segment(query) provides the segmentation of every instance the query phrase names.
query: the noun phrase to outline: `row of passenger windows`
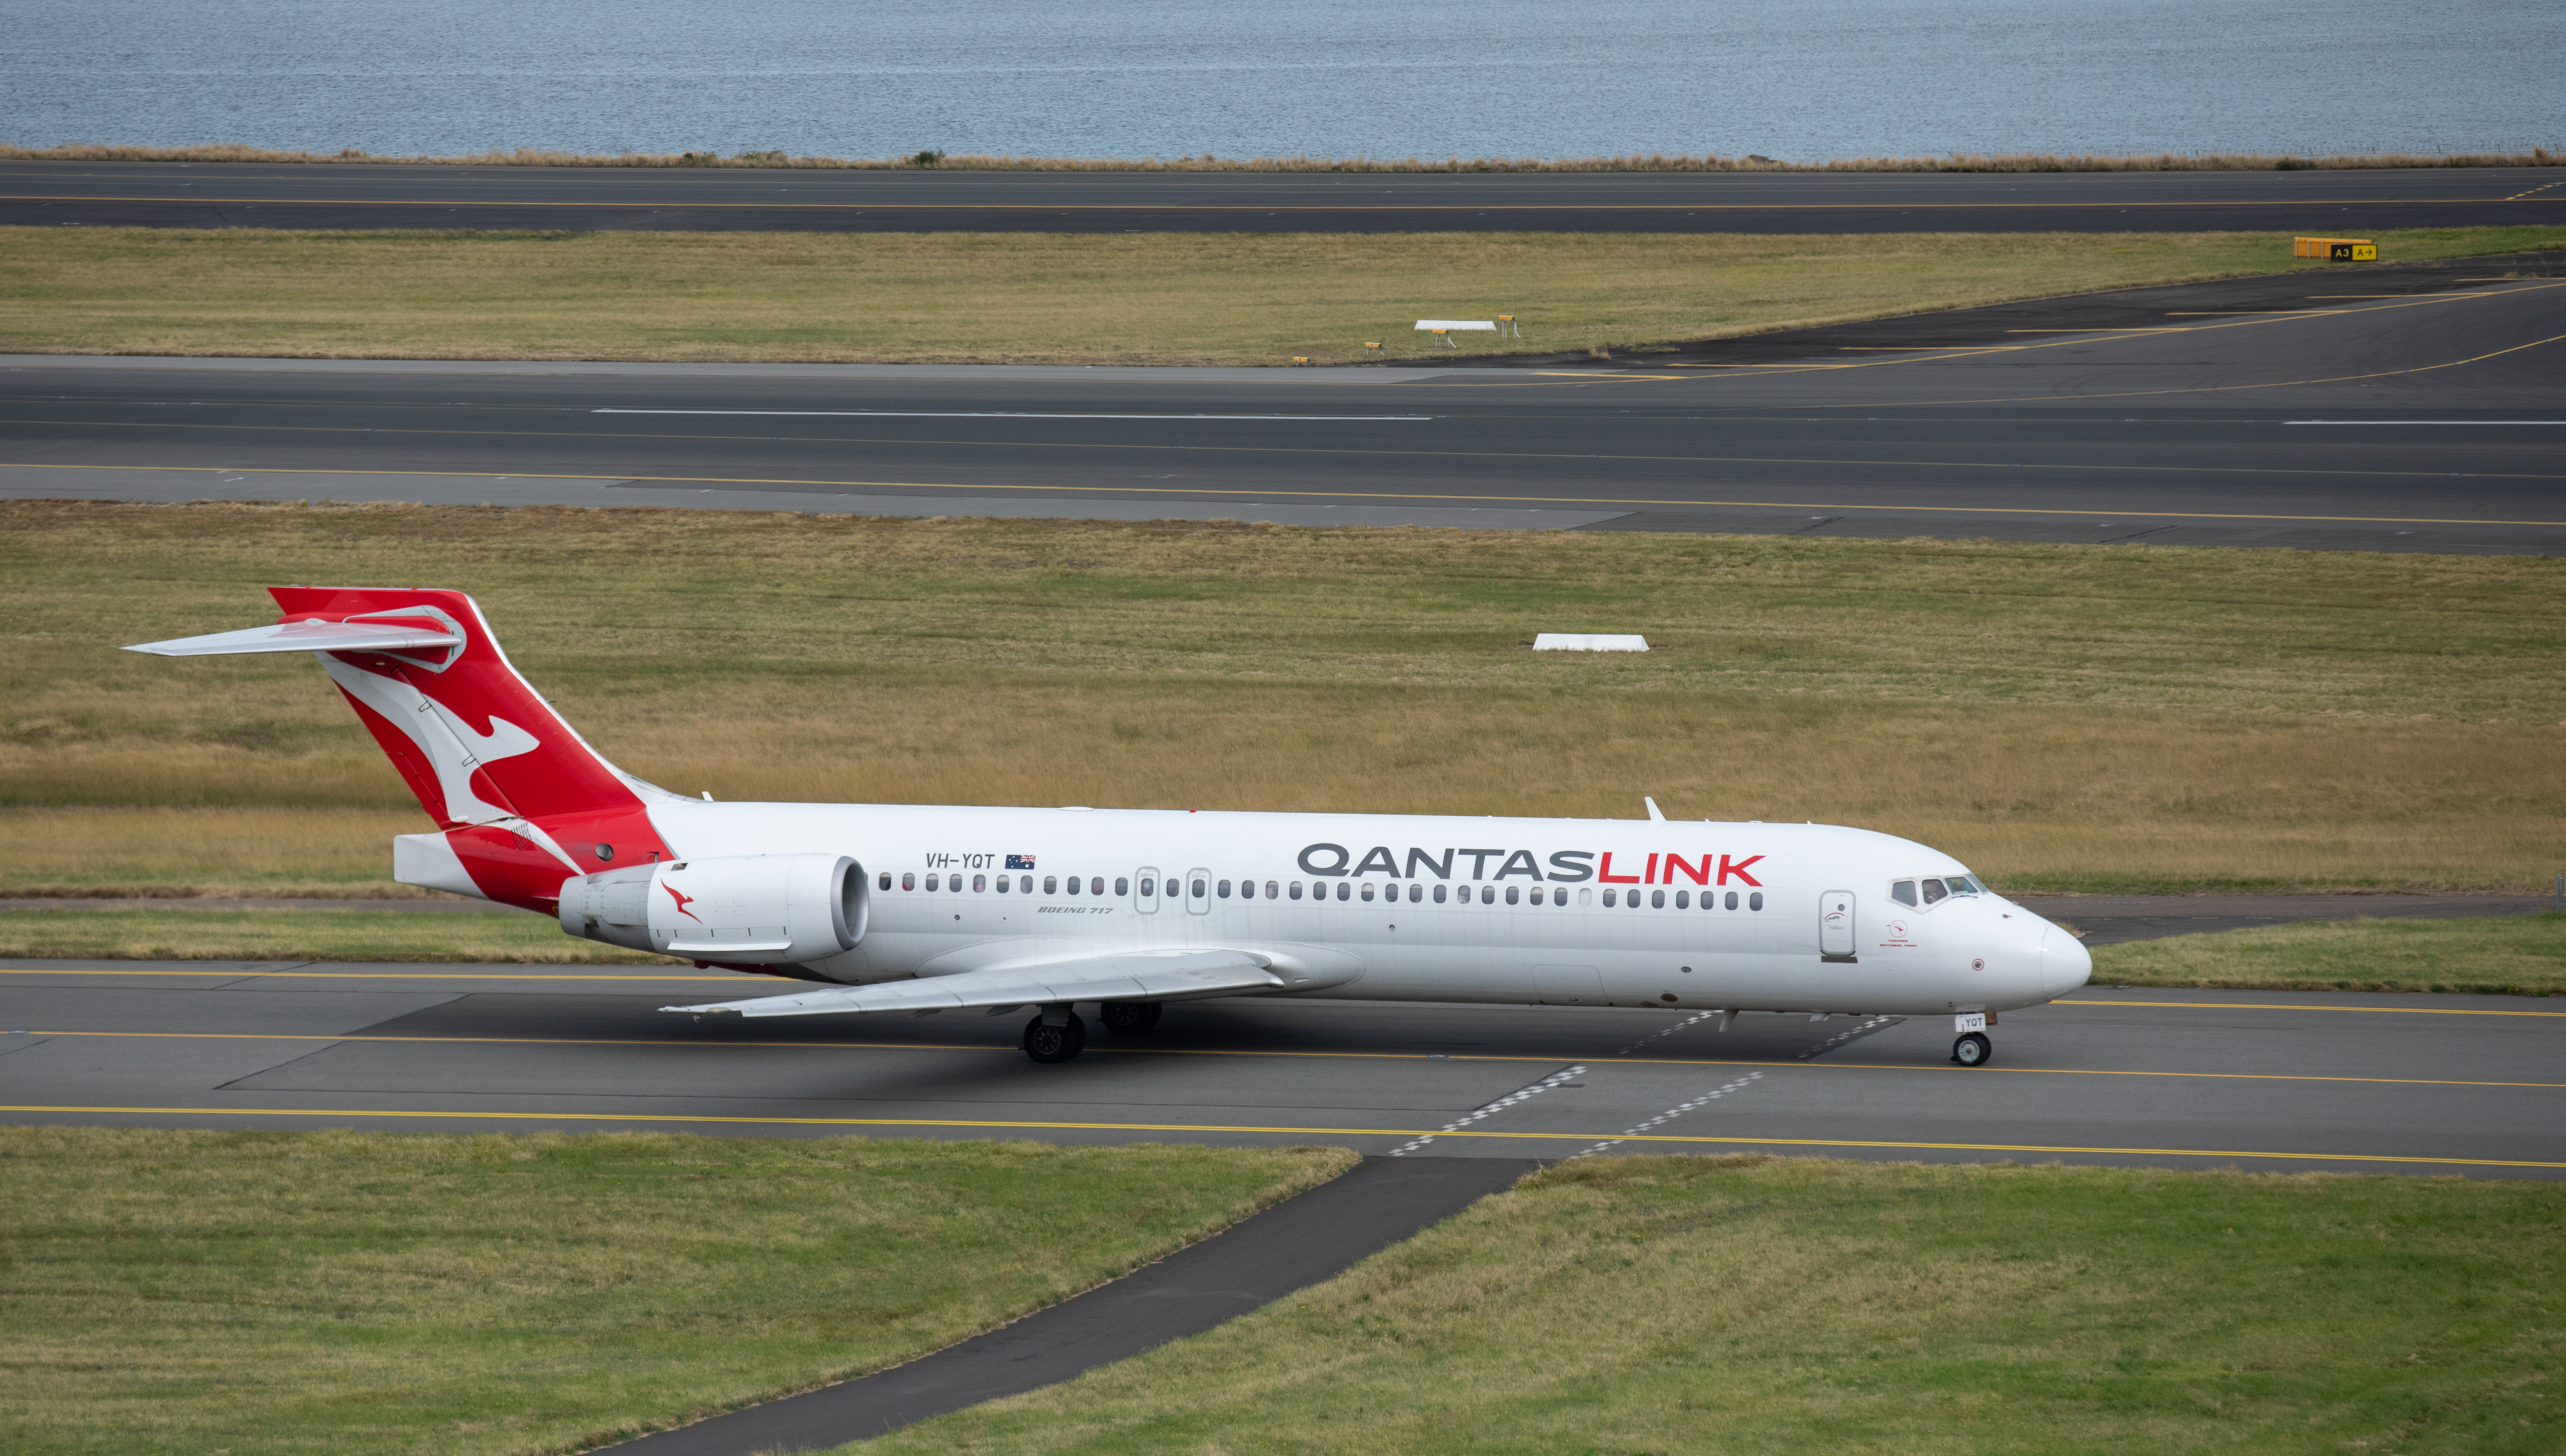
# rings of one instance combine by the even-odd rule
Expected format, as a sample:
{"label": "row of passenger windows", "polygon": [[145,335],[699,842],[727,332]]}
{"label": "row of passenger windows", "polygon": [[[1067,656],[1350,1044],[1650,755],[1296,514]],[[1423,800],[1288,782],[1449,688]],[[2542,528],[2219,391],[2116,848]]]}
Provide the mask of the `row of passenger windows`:
{"label": "row of passenger windows", "polygon": [[[1336,881],[1332,897],[1329,884],[1267,881],[1260,885],[1263,899],[1318,900],[1381,902],[1498,903],[1501,895],[1494,885],[1408,884]],[[1162,883],[1166,896],[1258,899],[1260,886],[1253,880],[1181,880],[1171,876]],[[1503,904],[1568,905],[1570,886],[1517,886],[1503,887]],[[1763,892],[1704,891],[1698,896],[1698,908],[1759,911],[1765,907]],[[898,888],[904,891],[961,892],[965,875],[926,872],[922,879],[913,871],[898,874]],[[969,887],[973,892],[1036,893],[1034,876],[972,874]],[[1043,876],[1041,894],[1104,895],[1106,879]],[[1643,890],[1606,887],[1600,892],[1603,906],[1643,907]],[[1155,877],[1145,876],[1140,879],[1140,898],[1155,899],[1162,887]],[[1688,889],[1670,892],[1674,909],[1693,908],[1694,898]],[[1669,891],[1647,890],[1649,908],[1668,908]],[[1577,904],[1593,905],[1596,892],[1591,886],[1575,889]],[[1115,896],[1131,895],[1131,879],[1119,876],[1112,882]],[[890,891],[895,877],[888,870],[880,875],[879,887]]]}

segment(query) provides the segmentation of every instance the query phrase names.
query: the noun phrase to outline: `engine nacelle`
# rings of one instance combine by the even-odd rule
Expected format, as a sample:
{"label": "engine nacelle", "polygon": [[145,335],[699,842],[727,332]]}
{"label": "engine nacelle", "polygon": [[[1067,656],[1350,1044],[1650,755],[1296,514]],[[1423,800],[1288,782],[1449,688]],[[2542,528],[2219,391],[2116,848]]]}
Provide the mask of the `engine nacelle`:
{"label": "engine nacelle", "polygon": [[757,964],[787,964],[827,958],[855,948],[866,932],[871,901],[862,865],[845,855],[800,853],[711,857],[637,865],[567,879],[560,888],[559,921],[565,933],[630,948],[705,960]]}

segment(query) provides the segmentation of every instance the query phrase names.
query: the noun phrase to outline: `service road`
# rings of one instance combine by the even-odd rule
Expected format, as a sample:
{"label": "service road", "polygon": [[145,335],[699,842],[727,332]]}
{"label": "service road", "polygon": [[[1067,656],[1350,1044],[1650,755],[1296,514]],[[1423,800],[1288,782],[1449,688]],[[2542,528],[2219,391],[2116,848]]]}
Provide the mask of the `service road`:
{"label": "service road", "polygon": [[494,363],[15,357],[0,362],[0,497],[314,499],[784,509],[909,516],[969,515],[1903,536],[2533,554],[2566,548],[2566,261],[2550,255],[2134,290],[1689,347],[1636,362],[1552,362],[1513,366],[1227,369]]}
{"label": "service road", "polygon": [[685,968],[0,961],[0,1117],[22,1123],[480,1130],[658,1128],[722,1135],[1015,1137],[1106,1143],[1168,1139],[1246,1145],[1327,1142],[1382,1156],[1518,1158],[1753,1150],[1880,1159],[1994,1160],[2553,1178],[2566,1174],[2566,1002],[2533,998],[2087,990],[2002,1019],[1992,1067],[1953,1068],[1947,1020],[1748,1015],[1725,1033],[1700,1013],[1227,1000],[1170,1006],[1156,1032],[1131,1041],[1096,1032],[1077,1062],[1042,1068],[1015,1050],[1020,1015],[694,1021],[656,1008],[768,984]]}

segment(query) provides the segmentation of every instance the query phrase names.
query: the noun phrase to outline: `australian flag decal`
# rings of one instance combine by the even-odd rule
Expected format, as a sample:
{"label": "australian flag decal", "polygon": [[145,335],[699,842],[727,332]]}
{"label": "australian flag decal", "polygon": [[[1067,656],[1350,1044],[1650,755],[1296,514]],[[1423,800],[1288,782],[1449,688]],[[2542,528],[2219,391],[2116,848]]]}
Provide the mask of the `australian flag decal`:
{"label": "australian flag decal", "polygon": [[1004,867],[1011,870],[1023,869],[1028,870],[1035,868],[1035,856],[1030,854],[1006,854]]}

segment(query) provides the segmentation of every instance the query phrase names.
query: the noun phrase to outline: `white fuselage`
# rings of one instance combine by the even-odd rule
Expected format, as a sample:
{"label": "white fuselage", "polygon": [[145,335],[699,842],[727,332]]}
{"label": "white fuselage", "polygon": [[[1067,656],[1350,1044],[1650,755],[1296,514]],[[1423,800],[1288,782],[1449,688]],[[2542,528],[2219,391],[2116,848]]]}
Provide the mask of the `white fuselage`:
{"label": "white fuselage", "polygon": [[679,857],[827,852],[860,861],[871,900],[869,929],[855,949],[808,964],[811,973],[848,984],[943,975],[1127,950],[1247,949],[1271,959],[1292,994],[1379,1000],[1908,1014],[2000,1010],[2043,1002],[2086,981],[2091,960],[2074,938],[2034,913],[1982,890],[1911,905],[1892,898],[1892,885],[1969,872],[1940,850],[1872,831],[1813,825],[1001,808],[658,802],[647,810],[658,834]]}

